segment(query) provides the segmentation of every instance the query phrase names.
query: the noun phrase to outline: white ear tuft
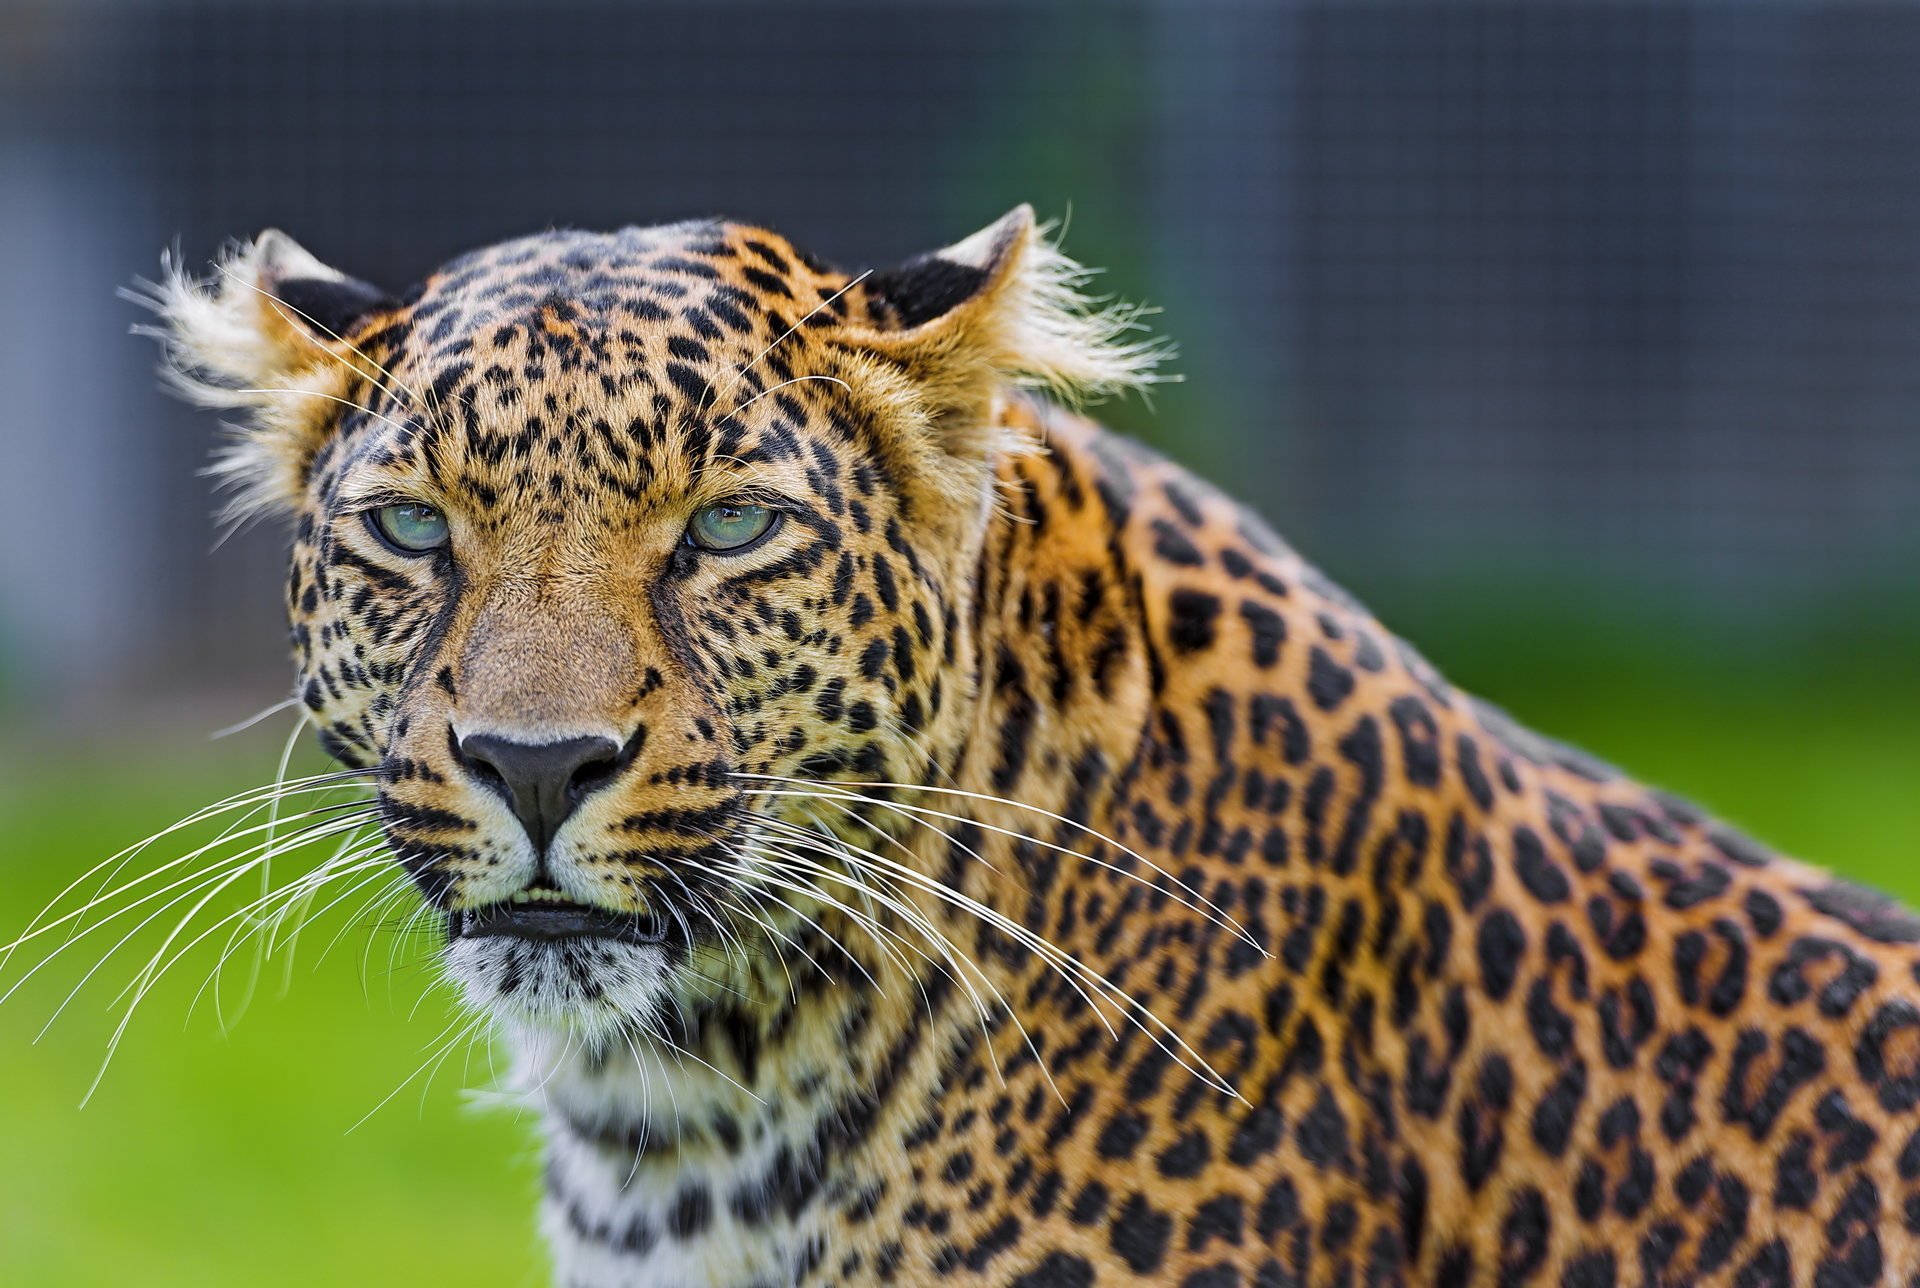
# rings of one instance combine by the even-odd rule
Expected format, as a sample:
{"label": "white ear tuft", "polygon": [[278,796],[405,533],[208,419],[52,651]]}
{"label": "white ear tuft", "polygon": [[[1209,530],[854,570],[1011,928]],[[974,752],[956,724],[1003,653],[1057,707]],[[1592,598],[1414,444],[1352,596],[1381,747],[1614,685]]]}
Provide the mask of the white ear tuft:
{"label": "white ear tuft", "polygon": [[[177,253],[163,253],[160,279],[139,281],[121,295],[156,314],[157,322],[133,328],[160,341],[163,356],[162,377],[172,392],[199,406],[243,411],[245,419],[211,471],[236,492],[227,514],[238,519],[288,504],[298,492],[313,449],[335,419],[358,365],[356,350],[339,338],[348,328],[343,318],[356,307],[365,312],[384,300],[380,293],[324,264],[283,233],[269,229],[251,242],[229,245],[205,277],[193,277],[182,268]],[[340,316],[329,319],[316,316],[314,299],[333,307]]]}
{"label": "white ear tuft", "polygon": [[1078,402],[1147,386],[1165,379],[1156,369],[1175,352],[1171,341],[1145,336],[1142,319],[1151,309],[1089,294],[1086,288],[1099,271],[1082,266],[1058,249],[1055,224],[1039,225],[1030,206],[1023,204],[995,223],[937,254],[981,269],[989,275],[980,297],[990,302],[978,337],[992,347],[994,364],[1019,383],[1041,387],[1066,400]]}
{"label": "white ear tuft", "polygon": [[[257,400],[242,388],[266,383],[299,362],[300,352],[290,352],[288,329],[273,313],[272,282],[285,275],[274,271],[297,256],[324,272],[332,273],[283,234],[270,231],[251,242],[229,245],[205,277],[191,277],[180,264],[177,252],[163,253],[160,280],[143,280],[121,294],[157,314],[158,323],[134,329],[161,342],[167,382],[180,396],[205,407],[249,407]],[[302,346],[309,361],[317,357],[310,344]]]}
{"label": "white ear tuft", "polygon": [[874,348],[917,359],[916,368],[932,384],[963,387],[982,381],[1041,387],[1069,402],[1080,402],[1161,381],[1155,367],[1173,354],[1172,344],[1143,335],[1143,308],[1089,295],[1086,288],[1094,273],[1063,254],[1052,239],[1052,228],[1038,225],[1031,207],[1023,204],[987,227],[946,248],[869,276],[868,287],[898,325],[872,341]]}

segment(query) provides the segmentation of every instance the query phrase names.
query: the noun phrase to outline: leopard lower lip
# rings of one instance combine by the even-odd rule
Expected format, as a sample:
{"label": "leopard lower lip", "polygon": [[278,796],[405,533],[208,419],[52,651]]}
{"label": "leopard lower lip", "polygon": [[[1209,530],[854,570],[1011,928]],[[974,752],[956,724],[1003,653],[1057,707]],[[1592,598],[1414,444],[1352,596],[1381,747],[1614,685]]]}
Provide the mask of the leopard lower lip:
{"label": "leopard lower lip", "polygon": [[571,902],[544,899],[533,901],[504,901],[477,908],[452,910],[449,915],[449,938],[454,940],[500,937],[545,941],[596,939],[646,946],[661,944],[667,936],[664,921],[654,916],[609,910]]}

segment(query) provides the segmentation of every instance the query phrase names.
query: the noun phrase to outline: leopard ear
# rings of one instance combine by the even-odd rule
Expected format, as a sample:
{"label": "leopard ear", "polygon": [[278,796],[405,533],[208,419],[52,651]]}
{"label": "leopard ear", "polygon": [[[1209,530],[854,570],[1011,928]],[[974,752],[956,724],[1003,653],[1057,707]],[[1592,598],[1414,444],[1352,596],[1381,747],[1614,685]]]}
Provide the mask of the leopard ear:
{"label": "leopard ear", "polygon": [[231,247],[204,278],[189,276],[172,255],[164,256],[160,280],[142,282],[126,296],[154,312],[158,322],[134,330],[158,338],[164,354],[163,375],[174,392],[200,406],[244,410],[248,414],[235,442],[220,458],[215,471],[238,492],[231,511],[241,516],[289,504],[298,493],[308,461],[334,424],[356,378],[377,379],[373,364],[347,339],[371,316],[398,306],[386,293],[324,264],[283,233],[268,229],[252,241]]}
{"label": "leopard ear", "polygon": [[1156,365],[1172,354],[1170,344],[1140,336],[1141,308],[1089,296],[1084,289],[1093,273],[1062,253],[1025,204],[954,245],[869,274],[863,283],[875,327],[863,340],[873,351],[902,362],[943,417],[985,407],[996,387],[1007,383],[1041,387],[1072,402],[1089,399],[1154,383]]}
{"label": "leopard ear", "polygon": [[173,371],[186,379],[182,389],[193,399],[217,405],[232,405],[221,392],[260,384],[320,362],[346,347],[343,338],[371,313],[394,307],[394,301],[379,289],[325,265],[286,234],[269,229],[250,242],[230,247],[205,278],[191,278],[172,256],[164,256],[161,281],[145,283],[133,297],[159,315],[159,325],[145,330],[160,337]]}

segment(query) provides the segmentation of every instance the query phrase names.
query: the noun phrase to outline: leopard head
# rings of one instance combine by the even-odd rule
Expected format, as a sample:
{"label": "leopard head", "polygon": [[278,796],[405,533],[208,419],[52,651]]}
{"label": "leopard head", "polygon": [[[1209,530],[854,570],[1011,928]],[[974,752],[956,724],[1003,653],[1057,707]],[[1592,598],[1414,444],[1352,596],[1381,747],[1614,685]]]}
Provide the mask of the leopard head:
{"label": "leopard head", "polygon": [[294,528],[287,598],[300,698],[329,753],[371,773],[390,850],[447,925],[446,965],[468,997],[516,1024],[606,1035],[630,1029],[722,965],[699,960],[742,923],[795,934],[807,883],[767,883],[770,864],[825,862],[821,836],[863,821],[791,785],[914,783],[957,754],[967,738],[974,661],[969,619],[997,455],[1037,448],[1003,430],[997,408],[1025,383],[1082,394],[1138,382],[1158,354],[1126,337],[1132,315],[1087,306],[1078,269],[1052,248],[1024,206],[962,242],[883,271],[853,274],[826,266],[765,229],[716,220],[602,234],[547,232],[458,258],[397,297],[332,269],[274,231],[232,251],[206,280],[171,272],[153,291],[173,382],[193,400],[245,413],[217,469],[234,490],[236,515],[283,514]]}

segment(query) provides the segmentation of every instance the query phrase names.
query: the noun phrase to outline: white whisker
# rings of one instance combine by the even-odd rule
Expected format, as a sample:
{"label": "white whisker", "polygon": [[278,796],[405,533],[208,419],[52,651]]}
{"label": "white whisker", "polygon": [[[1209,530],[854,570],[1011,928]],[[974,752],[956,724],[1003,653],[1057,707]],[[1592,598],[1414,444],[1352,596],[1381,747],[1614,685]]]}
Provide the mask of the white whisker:
{"label": "white whisker", "polygon": [[[968,969],[993,993],[995,1002],[1027,1036],[1018,1016],[983,969],[942,934],[929,918],[900,898],[880,896],[883,903],[926,938],[945,961],[948,975],[965,990],[981,1023],[983,1037],[991,1054],[990,1010],[967,974]],[[845,863],[848,871],[842,872],[784,850],[778,853],[788,861],[799,864],[830,880],[853,885],[871,894],[871,889],[855,875],[855,860],[837,843],[837,839],[816,838],[801,829],[794,829],[800,834],[795,839]],[[932,1020],[932,1005],[922,988],[922,999]],[[939,965],[916,948],[916,952],[931,965]],[[1042,1074],[1052,1083],[1051,1076],[1041,1061]],[[995,1059],[996,1075],[1003,1077]],[[1028,1036],[1029,1050],[1034,1049]]]}
{"label": "white whisker", "polygon": [[[878,863],[904,881],[1002,931],[1059,969],[1062,978],[1073,984],[1069,971],[1076,972],[1107,995],[1127,1004],[1118,1008],[1177,1062],[1222,1091],[1240,1100],[1239,1092],[1220,1075],[1176,1031],[1125,990],[1049,940],[992,908],[906,866],[868,851],[847,846],[860,857]],[[784,826],[805,837],[816,835],[790,824]],[[1170,1047],[1160,1039],[1162,1034],[1175,1045]]]}
{"label": "white whisker", "polygon": [[[347,1135],[353,1133],[416,1079],[433,1068],[459,1043],[472,1037],[487,1024],[486,1015],[456,1016],[428,1045],[440,1042],[443,1037],[447,1039],[428,1059],[358,1120],[345,1130]],[[450,1039],[445,1036],[462,1024],[463,1019],[465,1023]]]}
{"label": "white whisker", "polygon": [[[0,996],[2,1004],[33,976],[72,947],[114,921],[185,886],[188,892],[168,901],[126,935],[107,955],[111,955],[155,916],[191,896],[202,882],[221,878],[224,871],[233,870],[242,874],[273,855],[264,844],[255,844],[237,854],[217,859],[210,867],[195,870],[112,911],[73,934],[39,960]],[[286,848],[293,848],[363,823],[366,819],[327,817],[286,839]],[[15,946],[50,932],[102,902],[97,898],[82,908],[46,924],[15,941]],[[145,876],[153,876],[192,860],[220,842],[212,843]],[[113,892],[115,897],[146,878],[141,877]]]}
{"label": "white whisker", "polygon": [[[751,369],[793,335],[812,318],[831,305],[871,275],[872,269],[861,272],[803,315],[750,360],[738,368],[729,384],[708,399],[709,403],[717,401],[731,391]],[[737,413],[740,408],[736,407],[714,419],[722,420]]]}
{"label": "white whisker", "polygon": [[735,416],[760,399],[791,385],[811,381],[817,381],[834,384],[850,392],[852,387],[844,380],[837,377],[822,375],[804,375],[781,382],[769,387],[758,394],[735,407],[728,415]]}
{"label": "white whisker", "polygon": [[400,431],[403,435],[409,433],[409,427],[350,399],[322,391],[279,387],[248,387],[230,390],[237,394],[302,396],[320,398],[355,410]]}
{"label": "white whisker", "polygon": [[[203,886],[182,896],[182,900],[198,895],[197,900],[186,914],[177,919],[175,926],[166,936],[136,979],[133,995],[109,1039],[106,1054],[81,1104],[87,1103],[103,1078],[140,1002],[151,989],[165,969],[178,959],[178,955],[166,959],[163,966],[161,961],[197,915],[220,893],[245,876],[255,865],[270,861],[277,850],[269,849],[261,855],[216,880],[209,886]],[[289,842],[289,846],[309,843],[318,837],[306,836]],[[216,924],[186,946],[190,947],[217,929],[220,923]],[[361,821],[356,820],[342,826],[353,828],[365,825]],[[90,970],[82,983],[94,973]],[[105,964],[104,956],[99,964]],[[128,934],[136,933],[140,927]],[[69,1002],[74,994],[69,994]],[[50,1017],[48,1024],[54,1022]]]}
{"label": "white whisker", "polygon": [[[393,390],[381,382],[391,380],[416,405],[423,405],[423,400],[388,368],[373,359],[361,349],[311,316],[262,288],[256,283],[248,281],[233,272],[224,265],[216,262],[214,266],[222,275],[265,298],[273,308],[285,317],[289,314],[297,317],[309,326],[342,345],[368,365],[381,378],[377,380],[367,377],[382,391],[393,397]],[[342,365],[365,378],[366,373],[342,361]]]}
{"label": "white whisker", "polygon": [[[253,788],[202,808],[100,862],[72,880],[42,908],[15,939],[0,949],[0,972],[4,970],[13,952],[45,930],[84,914],[86,907],[44,927],[40,922],[76,890],[105,869],[108,874],[102,883],[109,882],[127,863],[166,836],[236,809],[248,808],[248,813],[222,833],[213,845],[237,834],[232,830],[278,795],[311,793],[330,790],[348,778],[362,776],[358,770],[342,774],[317,775],[310,779],[295,780],[282,790]],[[148,877],[193,859],[211,848],[211,844],[149,872]]]}
{"label": "white whisker", "polygon": [[209,740],[217,740],[232,736],[251,728],[275,714],[300,704],[299,696],[289,696],[240,721],[218,729],[208,735]]}
{"label": "white whisker", "polygon": [[[858,786],[958,796],[1032,812],[1077,830],[1127,856],[1168,881],[1177,890],[1190,896],[1191,902],[1173,893],[1169,897],[1206,916],[1269,958],[1273,956],[1247,930],[1206,897],[1145,856],[1094,828],[1045,809],[1005,798],[952,788],[890,782],[869,782]],[[738,771],[738,777],[790,783],[809,790],[789,792],[762,789],[766,795],[818,796],[829,791],[841,797],[906,814],[921,814],[975,826],[1081,860],[1154,888],[1151,882],[1108,861],[1092,858],[1068,847],[972,817],[863,795],[847,783],[810,783],[806,780]]]}

